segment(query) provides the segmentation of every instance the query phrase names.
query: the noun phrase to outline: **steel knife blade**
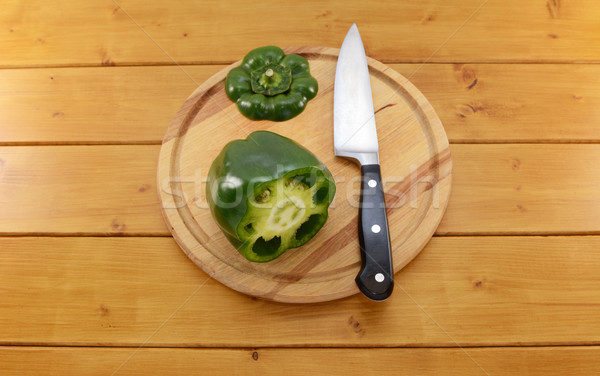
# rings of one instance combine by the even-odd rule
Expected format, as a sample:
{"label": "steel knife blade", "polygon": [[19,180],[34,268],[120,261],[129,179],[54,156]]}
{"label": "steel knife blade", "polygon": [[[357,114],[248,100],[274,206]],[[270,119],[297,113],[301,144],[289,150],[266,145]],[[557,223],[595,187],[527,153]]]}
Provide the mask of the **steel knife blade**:
{"label": "steel knife blade", "polygon": [[368,64],[363,44],[357,26],[353,23],[344,40],[339,55],[335,75],[334,98],[334,147],[336,155],[353,159],[361,165],[361,188],[359,212],[359,237],[361,258],[362,262],[360,271],[356,278],[356,282],[361,292],[370,299],[377,301],[385,300],[391,295],[393,288],[393,268],[391,248],[379,159],[379,151],[371,86]]}

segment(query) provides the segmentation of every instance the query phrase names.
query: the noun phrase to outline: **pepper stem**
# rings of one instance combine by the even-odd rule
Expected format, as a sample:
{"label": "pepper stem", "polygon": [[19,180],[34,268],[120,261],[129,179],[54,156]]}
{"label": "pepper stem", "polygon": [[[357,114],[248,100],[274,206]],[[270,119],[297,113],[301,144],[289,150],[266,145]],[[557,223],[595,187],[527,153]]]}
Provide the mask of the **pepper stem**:
{"label": "pepper stem", "polygon": [[289,89],[292,78],[291,68],[273,63],[269,63],[251,72],[251,87],[253,92],[257,94],[262,94],[268,96],[273,96],[284,92]]}

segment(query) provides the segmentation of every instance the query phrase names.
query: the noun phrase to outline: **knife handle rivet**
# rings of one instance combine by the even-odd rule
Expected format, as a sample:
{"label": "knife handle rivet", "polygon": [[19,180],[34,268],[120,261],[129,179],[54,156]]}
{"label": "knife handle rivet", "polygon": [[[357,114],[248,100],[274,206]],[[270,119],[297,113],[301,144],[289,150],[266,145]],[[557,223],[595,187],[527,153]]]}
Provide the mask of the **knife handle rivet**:
{"label": "knife handle rivet", "polygon": [[377,182],[373,179],[372,179],[368,181],[368,186],[372,188],[376,187],[377,186]]}
{"label": "knife handle rivet", "polygon": [[379,233],[381,231],[381,227],[378,225],[376,224],[371,227],[371,231],[374,233]]}
{"label": "knife handle rivet", "polygon": [[375,276],[375,280],[380,283],[384,281],[385,280],[385,276],[381,273],[377,273]]}

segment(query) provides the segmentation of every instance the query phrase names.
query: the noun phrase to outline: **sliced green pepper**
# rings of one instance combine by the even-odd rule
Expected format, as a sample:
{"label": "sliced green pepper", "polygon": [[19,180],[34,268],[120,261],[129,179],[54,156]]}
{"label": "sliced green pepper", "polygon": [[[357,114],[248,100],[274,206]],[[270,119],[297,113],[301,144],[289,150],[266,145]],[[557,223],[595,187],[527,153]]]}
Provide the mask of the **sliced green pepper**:
{"label": "sliced green pepper", "polygon": [[335,184],[331,173],[311,152],[290,139],[268,131],[255,131],[246,140],[236,140],[228,143],[213,162],[209,171],[206,189],[206,197],[213,216],[226,237],[244,257],[253,262],[265,262],[273,260],[288,249],[303,245],[316,235],[328,218],[328,208],[335,194]]}
{"label": "sliced green pepper", "polygon": [[303,57],[294,54],[286,55],[279,47],[267,46],[252,50],[245,57],[240,66],[232,69],[227,76],[225,86],[227,95],[231,100],[236,102],[241,113],[252,120],[262,120],[283,121],[293,118],[303,111],[308,101],[316,96],[318,89],[318,82],[311,76],[308,61]]}

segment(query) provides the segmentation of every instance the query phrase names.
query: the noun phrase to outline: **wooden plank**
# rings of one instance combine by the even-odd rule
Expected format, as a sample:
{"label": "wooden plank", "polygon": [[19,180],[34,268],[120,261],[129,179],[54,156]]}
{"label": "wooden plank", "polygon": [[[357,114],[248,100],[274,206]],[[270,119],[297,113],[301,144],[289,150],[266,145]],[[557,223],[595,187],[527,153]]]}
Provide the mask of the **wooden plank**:
{"label": "wooden plank", "polygon": [[[0,234],[61,234],[170,235],[160,212],[156,183],[156,169],[159,149],[158,145],[142,145],[132,146],[115,145],[111,146],[36,146],[0,147],[1,170],[0,175]],[[477,145],[451,145],[453,161],[453,186],[449,204],[437,234],[600,234],[600,173],[596,166],[600,156],[600,144],[573,145],[537,144]],[[182,177],[202,189],[204,177],[200,171],[198,176]],[[352,197],[352,191],[336,193],[344,197]],[[397,183],[398,177],[389,177],[389,184]],[[405,200],[404,205],[419,204]],[[399,197],[400,192],[388,192]],[[428,187],[425,183],[417,187]]]}
{"label": "wooden plank", "polygon": [[[156,67],[53,68],[0,70],[0,107],[2,111],[1,143],[160,143],[174,114],[196,87],[225,66]],[[490,64],[391,64],[392,68],[410,79],[428,98],[441,119],[451,142],[557,141],[562,142],[585,141],[599,141],[598,123],[600,118],[600,66],[581,64],[572,65]]]}
{"label": "wooden plank", "polygon": [[155,374],[183,375],[196,374],[223,375],[245,375],[249,374],[272,375],[342,374],[347,375],[377,375],[381,374],[442,375],[455,376],[515,374],[526,376],[564,375],[568,374],[591,375],[600,372],[600,347],[504,348],[446,349],[231,349],[142,349],[134,354],[135,349],[121,348],[70,348],[2,347],[0,351],[0,368],[4,375],[46,375],[50,374],[71,375],[105,375],[109,374],[124,375]]}
{"label": "wooden plank", "polygon": [[453,160],[453,184],[451,198],[445,215],[437,231],[438,234],[464,234],[473,233],[504,234],[534,234],[598,233],[600,229],[600,192],[597,188],[600,183],[600,174],[596,166],[600,158],[600,145],[510,145],[453,145],[451,149]]}
{"label": "wooden plank", "polygon": [[450,142],[460,143],[471,142],[553,142],[600,141],[600,66],[596,65],[502,64],[428,64],[419,69],[420,65],[395,64],[391,66],[407,77],[424,93],[440,117],[446,129]]}
{"label": "wooden plank", "polygon": [[[359,25],[368,53],[377,59],[393,62],[436,61],[546,61],[598,61],[600,57],[600,35],[597,21],[600,17],[600,8],[595,0],[561,1],[556,0],[525,2],[519,0],[495,1],[471,0],[450,4],[442,0],[433,0],[424,5],[418,0],[397,2],[323,1],[314,0],[275,6],[269,1],[248,2],[240,0],[228,2],[226,6],[216,0],[176,2],[165,4],[150,4],[142,0],[123,0],[116,2],[96,0],[75,6],[68,0],[23,2],[12,0],[5,2],[1,19],[0,45],[3,52],[2,66],[76,65],[83,64],[95,65],[173,63],[166,53],[179,63],[219,63],[235,61],[252,48],[264,45],[296,46],[301,45],[332,46],[339,47],[352,21]],[[269,20],[268,24],[259,24],[247,16],[251,13]]]}
{"label": "wooden plank", "polygon": [[600,345],[600,237],[452,237],[434,238],[416,259],[396,275],[396,287],[393,296],[385,303],[375,304],[360,295],[328,303],[300,305],[266,302],[240,294],[211,279],[191,262],[171,238],[0,238],[0,345],[47,345],[156,346],[215,347],[292,346],[386,346],[433,347],[527,345]]}
{"label": "wooden plank", "polygon": [[104,142],[115,143],[160,143],[170,121],[185,99],[194,91],[197,86],[217,71],[221,66],[184,67],[185,73],[177,67],[63,68],[0,70],[0,80],[3,84],[0,90],[0,107],[2,111],[2,128],[0,143],[100,143]]}
{"label": "wooden plank", "polygon": [[161,214],[156,189],[156,170],[159,146],[142,145],[138,146],[60,146],[8,147],[0,148],[0,206],[0,232],[9,234],[20,233],[60,233],[83,234],[87,233],[119,235],[135,233],[149,235],[156,234],[169,235]]}

